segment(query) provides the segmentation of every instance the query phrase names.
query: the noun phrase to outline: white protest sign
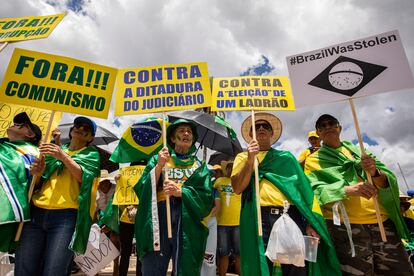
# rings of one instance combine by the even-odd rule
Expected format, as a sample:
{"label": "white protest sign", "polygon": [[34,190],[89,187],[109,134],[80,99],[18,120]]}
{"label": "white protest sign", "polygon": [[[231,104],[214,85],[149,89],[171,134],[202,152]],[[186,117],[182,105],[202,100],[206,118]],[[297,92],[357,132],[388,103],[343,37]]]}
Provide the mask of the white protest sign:
{"label": "white protest sign", "polygon": [[308,52],[287,57],[287,63],[296,107],[300,107],[320,104],[360,97],[414,87],[414,80],[398,31],[397,30],[369,37],[331,46]]}
{"label": "white protest sign", "polygon": [[75,253],[75,257],[74,260],[76,263],[86,275],[95,275],[108,264],[120,254],[118,250],[104,233],[101,233],[100,228],[97,224],[93,224],[89,235],[89,239],[86,251],[84,255],[82,255]]}

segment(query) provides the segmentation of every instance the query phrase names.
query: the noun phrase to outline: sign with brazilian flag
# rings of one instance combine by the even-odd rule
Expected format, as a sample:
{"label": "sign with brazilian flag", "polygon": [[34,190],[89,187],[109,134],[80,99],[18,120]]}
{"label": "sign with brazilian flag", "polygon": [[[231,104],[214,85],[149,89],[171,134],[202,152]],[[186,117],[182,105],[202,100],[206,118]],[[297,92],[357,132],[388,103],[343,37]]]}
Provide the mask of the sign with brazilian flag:
{"label": "sign with brazilian flag", "polygon": [[16,104],[34,106],[45,109],[68,112],[89,116],[103,118],[107,118],[117,71],[117,69],[101,65],[86,62],[66,57],[15,48],[0,88],[0,101]]}
{"label": "sign with brazilian flag", "polygon": [[162,138],[162,119],[151,117],[141,122],[131,125],[124,133],[118,145],[115,149],[110,158],[111,161],[117,163],[125,163],[139,161],[142,159],[148,160],[153,154],[158,152],[163,147]]}

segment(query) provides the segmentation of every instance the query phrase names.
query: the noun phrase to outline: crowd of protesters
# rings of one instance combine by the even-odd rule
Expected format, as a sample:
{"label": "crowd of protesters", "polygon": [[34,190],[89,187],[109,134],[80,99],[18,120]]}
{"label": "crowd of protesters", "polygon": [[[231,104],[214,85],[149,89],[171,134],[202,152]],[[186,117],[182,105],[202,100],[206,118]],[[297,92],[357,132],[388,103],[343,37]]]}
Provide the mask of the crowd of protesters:
{"label": "crowd of protesters", "polygon": [[[271,113],[257,112],[254,124],[249,116],[242,124],[241,133],[247,144],[247,150],[210,168],[196,156],[197,125],[188,120],[180,119],[170,124],[167,130],[168,145],[147,160],[138,160],[130,166],[145,166],[142,176],[133,188],[139,199],[139,204],[120,207],[120,212],[111,212],[117,177],[112,178],[107,171],[101,169],[99,151],[91,145],[98,125],[88,117],[76,117],[70,130],[68,144],[60,144],[60,132],[55,130],[55,143],[40,143],[42,134],[38,126],[32,123],[26,113],[18,114],[7,131],[8,137],[0,140],[0,199],[3,207],[0,213],[0,251],[15,253],[15,275],[69,275],[71,270],[74,252],[84,253],[92,223],[97,221],[103,230],[120,249],[121,255],[115,274],[127,275],[134,237],[136,241],[137,266],[136,275],[166,275],[172,262],[172,275],[225,275],[230,269],[234,273],[244,275],[358,275],[413,275],[412,265],[403,243],[412,244],[413,218],[408,196],[400,196],[395,174],[370,153],[361,152],[360,148],[340,138],[342,128],[338,119],[328,114],[320,115],[315,124],[315,129],[308,134],[309,148],[302,152],[298,160],[288,151],[275,149],[274,145],[281,136],[282,122]],[[301,233],[319,239],[317,258],[315,262],[304,262],[303,266],[281,261],[275,263],[265,254],[273,232],[272,227],[285,213],[292,219]],[[20,221],[25,223],[19,241],[14,241]],[[105,222],[109,215],[116,215],[117,227]],[[385,230],[387,241],[382,240],[378,223],[382,223]],[[380,222],[376,213],[373,198],[378,200]],[[34,187],[33,197],[27,193],[32,183]]]}

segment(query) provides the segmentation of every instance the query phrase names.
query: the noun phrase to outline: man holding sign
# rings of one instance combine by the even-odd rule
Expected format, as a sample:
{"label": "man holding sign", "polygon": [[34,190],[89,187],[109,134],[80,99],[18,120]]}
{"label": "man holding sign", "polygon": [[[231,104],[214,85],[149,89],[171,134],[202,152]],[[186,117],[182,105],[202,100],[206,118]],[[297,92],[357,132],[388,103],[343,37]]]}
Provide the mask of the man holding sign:
{"label": "man holding sign", "polygon": [[70,143],[59,146],[55,144],[43,144],[39,147],[40,153],[45,155],[46,162],[41,160],[35,162],[34,167],[38,169],[45,169],[41,179],[42,184],[32,197],[31,220],[24,226],[20,244],[16,252],[16,266],[15,275],[65,275],[73,254],[71,250],[83,254],[86,250],[92,219],[95,209],[90,203],[96,199],[96,191],[100,173],[100,164],[99,153],[96,148],[88,145],[93,141],[96,130],[96,123],[85,117],[77,117],[74,121],[74,126],[69,132]]}
{"label": "man holding sign", "polygon": [[[322,210],[342,266],[342,272],[347,275],[381,274],[412,275],[412,270],[400,238],[408,238],[408,232],[400,213],[399,204],[399,191],[395,175],[382,163],[371,155],[361,154],[360,148],[347,141],[340,141],[341,126],[336,118],[328,114],[324,114],[317,119],[315,128],[323,143],[319,151],[309,156],[305,163],[305,172],[309,179],[317,197],[322,206]],[[381,239],[373,201],[370,198],[379,194],[381,216],[388,240],[385,244]],[[369,172],[372,177],[373,185],[369,183],[365,172]],[[341,225],[338,207],[342,213],[343,225]],[[343,245],[349,241],[351,248]]]}
{"label": "man holding sign", "polygon": [[27,190],[30,184],[31,175],[35,173],[30,167],[39,155],[37,147],[40,140],[41,140],[42,134],[38,126],[32,123],[26,112],[23,112],[16,115],[13,120],[14,124],[7,129],[8,138],[2,138],[0,142],[0,205],[2,208],[0,219],[0,251],[5,253],[13,249],[11,248],[17,226],[17,222],[22,222],[29,219],[29,206],[27,196]]}
{"label": "man holding sign", "polygon": [[[241,268],[243,275],[272,275],[273,263],[265,257],[264,249],[267,245],[273,224],[283,213],[283,204],[286,199],[291,205],[288,211],[289,216],[294,220],[303,233],[320,238],[317,263],[309,264],[308,270],[310,274],[329,275],[340,275],[339,264],[318,204],[315,199],[310,186],[299,164],[290,152],[272,149],[272,145],[280,138],[282,128],[280,120],[272,114],[261,112],[256,114],[255,127],[257,140],[252,139],[252,121],[250,116],[242,124],[242,136],[248,143],[247,152],[240,153],[235,159],[231,178],[233,189],[236,194],[243,193],[242,200],[242,207],[240,221]],[[263,237],[258,236],[254,186],[254,172],[253,168],[255,157],[259,160],[260,198],[263,232]],[[306,267],[299,267],[289,264],[282,264],[283,275],[307,275]]]}
{"label": "man holding sign", "polygon": [[[179,119],[170,125],[167,130],[169,150],[166,146],[155,156],[151,158],[140,180],[134,188],[139,198],[139,206],[136,217],[136,231],[138,255],[142,261],[142,271],[144,275],[166,275],[170,258],[173,258],[173,275],[200,275],[200,269],[204,258],[208,229],[202,223],[203,218],[207,216],[212,208],[213,204],[212,186],[209,172],[205,164],[202,164],[194,154],[196,149],[194,145],[197,138],[196,126],[187,120]],[[168,240],[167,231],[166,204],[166,195],[170,196],[172,233],[172,239]]]}

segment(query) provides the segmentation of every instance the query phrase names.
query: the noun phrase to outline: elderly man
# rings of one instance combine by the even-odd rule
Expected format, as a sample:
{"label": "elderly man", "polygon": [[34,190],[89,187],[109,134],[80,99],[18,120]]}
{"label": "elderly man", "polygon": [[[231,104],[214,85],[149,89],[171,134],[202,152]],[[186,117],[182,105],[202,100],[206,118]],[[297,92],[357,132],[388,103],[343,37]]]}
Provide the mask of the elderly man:
{"label": "elderly man", "polygon": [[298,160],[302,167],[304,167],[305,161],[308,156],[319,149],[320,147],[320,139],[316,132],[317,131],[310,131],[308,134],[308,141],[310,145],[310,147],[309,147],[303,151],[301,153]]}
{"label": "elderly man", "polygon": [[31,174],[37,173],[29,168],[39,155],[37,147],[42,136],[40,128],[31,122],[27,114],[23,112],[16,115],[13,120],[14,124],[7,129],[7,137],[0,140],[0,203],[2,216],[0,215],[0,252],[13,251],[13,243],[15,232],[17,228],[17,222],[27,221],[29,218],[28,189],[31,181]]}
{"label": "elderly man", "polygon": [[[241,269],[243,275],[272,275],[273,263],[265,257],[264,252],[267,245],[273,224],[282,214],[285,199],[291,204],[288,212],[289,216],[294,220],[303,233],[320,238],[317,263],[309,264],[308,270],[310,274],[329,275],[336,275],[340,274],[338,261],[318,204],[314,198],[312,190],[298,162],[290,152],[278,150],[271,147],[280,137],[282,128],[280,120],[274,115],[266,113],[256,113],[256,120],[254,126],[257,134],[256,140],[252,139],[252,131],[251,116],[242,123],[242,136],[248,143],[247,152],[241,153],[235,158],[231,180],[234,192],[238,194],[243,193],[240,223]],[[259,162],[260,194],[263,233],[263,237],[258,236],[257,226],[254,173],[254,161],[257,157]],[[281,264],[283,275],[306,275],[306,268],[287,264]]]}
{"label": "elderly man", "polygon": [[[194,154],[197,134],[195,125],[188,121],[181,119],[171,124],[167,130],[169,148],[163,148],[157,155],[152,157],[144,171],[142,177],[134,188],[139,198],[139,206],[136,217],[136,231],[138,255],[142,261],[142,271],[144,275],[166,275],[170,258],[173,258],[173,275],[200,275],[200,269],[203,261],[208,231],[202,221],[209,213],[213,205],[212,185],[209,172],[205,163],[201,163]],[[166,200],[166,195],[170,196],[172,239],[168,240],[167,233]],[[168,179],[164,178],[163,173],[168,175]]]}
{"label": "elderly man", "polygon": [[40,153],[46,156],[46,161],[38,160],[33,167],[45,169],[37,190],[32,197],[31,221],[24,225],[20,244],[16,252],[16,264],[15,275],[65,275],[71,261],[73,253],[70,249],[79,253],[85,252],[93,216],[95,210],[91,206],[91,202],[96,200],[96,192],[99,181],[100,171],[100,164],[99,153],[94,146],[89,146],[93,140],[96,130],[96,123],[87,117],[77,117],[74,121],[74,125],[69,131],[70,143],[59,146],[55,144],[43,144],[39,147]]}
{"label": "elderly man", "polygon": [[[340,261],[342,266],[342,272],[347,275],[413,275],[408,259],[401,242],[401,238],[408,238],[407,230],[400,213],[399,198],[399,193],[395,175],[383,164],[373,156],[361,153],[360,148],[349,142],[340,140],[341,126],[336,118],[328,114],[324,114],[318,118],[315,125],[317,133],[323,142],[322,147],[318,151],[307,158],[305,165],[305,171],[319,201]],[[378,194],[381,215],[388,241],[384,243],[381,239],[372,197]],[[372,177],[373,185],[367,182],[367,171]],[[341,210],[342,216],[339,215],[338,208]],[[345,245],[349,242],[350,246]]]}

